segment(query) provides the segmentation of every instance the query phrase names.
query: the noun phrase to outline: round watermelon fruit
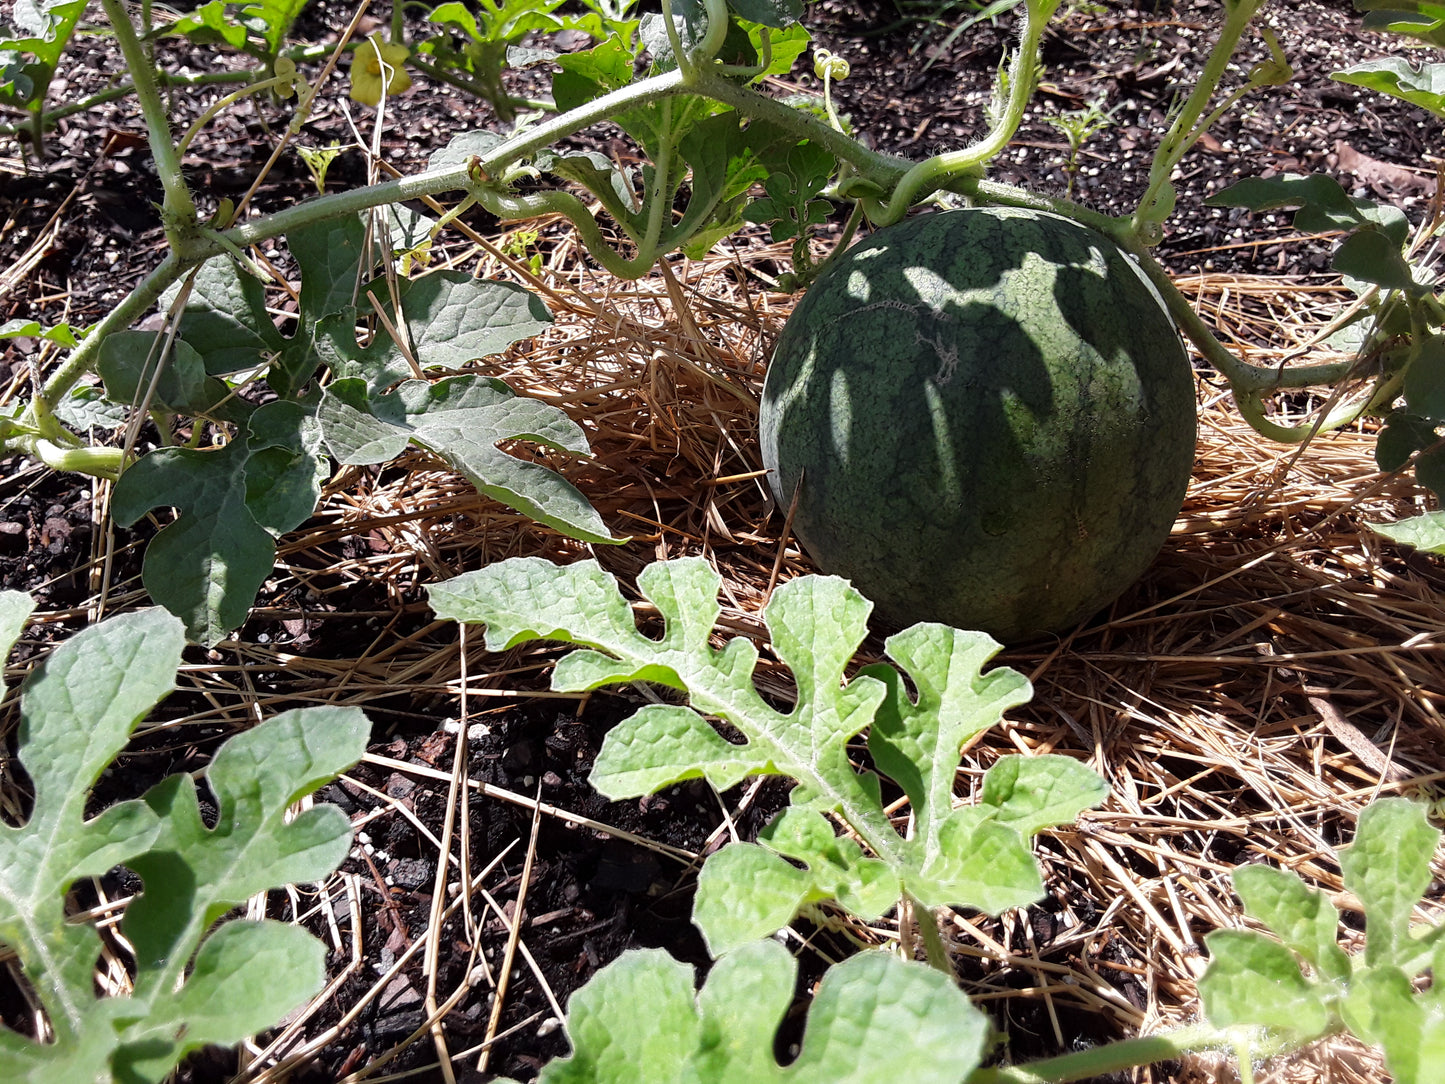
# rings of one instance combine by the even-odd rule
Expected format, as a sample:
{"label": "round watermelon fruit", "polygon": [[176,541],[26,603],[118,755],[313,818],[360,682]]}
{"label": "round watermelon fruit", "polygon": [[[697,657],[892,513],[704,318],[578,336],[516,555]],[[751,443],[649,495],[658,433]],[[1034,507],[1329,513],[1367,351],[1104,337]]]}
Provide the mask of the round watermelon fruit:
{"label": "round watermelon fruit", "polygon": [[848,578],[893,625],[929,620],[988,632],[1005,643],[1067,629],[1099,611],[1139,578],[1158,553],[1182,504],[1195,451],[1195,383],[1177,331],[1155,291],[1128,257],[1102,234],[1060,216],[1024,209],[974,208],[919,215],[871,234],[831,264],[798,305],[779,338],[765,381],[760,417],[762,453],[774,494],[784,510],[797,498],[793,529],[821,570]]}

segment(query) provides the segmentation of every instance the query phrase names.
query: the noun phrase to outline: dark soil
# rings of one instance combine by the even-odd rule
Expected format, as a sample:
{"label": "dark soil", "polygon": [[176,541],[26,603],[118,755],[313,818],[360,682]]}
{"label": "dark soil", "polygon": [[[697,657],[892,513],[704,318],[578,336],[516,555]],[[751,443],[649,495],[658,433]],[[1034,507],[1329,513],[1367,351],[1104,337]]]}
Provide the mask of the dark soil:
{"label": "dark soil", "polygon": [[[1433,189],[1439,127],[1414,109],[1328,80],[1329,72],[1394,49],[1394,42],[1359,35],[1349,0],[1275,3],[1267,17],[1299,74],[1292,84],[1258,93],[1216,127],[1180,167],[1179,210],[1159,251],[1172,270],[1306,274],[1328,268],[1329,241],[1293,241],[1287,214],[1256,215],[1203,207],[1203,199],[1245,175],[1327,171],[1358,193],[1394,203],[1419,219]],[[37,164],[15,142],[0,145],[0,264],[11,266],[58,215],[59,230],[34,269],[0,293],[0,322],[17,317],[85,325],[97,319],[160,260],[163,244],[151,203],[159,196],[136,111],[124,99],[62,121]],[[1068,145],[1046,116],[1098,103],[1112,122],[1084,146],[1073,181],[1075,198],[1104,212],[1129,211],[1144,189],[1148,161],[1173,103],[1192,87],[1219,9],[1217,0],[1073,5],[1044,42],[1046,72],[1034,112],[991,176],[1061,196],[1069,188]],[[891,3],[847,4],[824,0],[807,12],[817,42],[850,60],[853,75],[837,88],[840,110],[881,149],[913,157],[966,143],[980,131],[996,65],[1010,44],[1011,19],[982,23],[954,39],[947,25],[884,29],[897,16]],[[628,946],[657,945],[700,967],[707,957],[689,919],[691,871],[671,858],[543,817],[526,909],[538,964],[561,1001]],[[615,697],[598,697],[579,718],[544,700],[491,714],[470,745],[471,777],[677,847],[702,850],[720,821],[718,802],[704,786],[681,786],[640,802],[607,804],[585,782],[601,736],[630,706]],[[91,486],[11,458],[0,463],[0,587],[30,590],[50,612],[82,607],[95,591],[92,541],[107,528],[93,513]],[[332,1005],[371,985],[428,922],[436,856],[407,818],[392,813],[365,830],[349,866],[363,884],[367,961]],[[197,191],[211,202],[242,195],[269,151],[268,133],[285,115],[265,104],[226,112],[185,158]],[[405,1038],[425,1018],[414,965],[314,1062],[304,1079],[335,1080]],[[458,129],[490,126],[487,108],[448,88],[427,88],[400,99],[382,153],[398,169],[416,169]],[[456,707],[398,696],[370,707],[380,756],[449,772],[453,737],[439,721]],[[567,1047],[536,984],[522,971],[511,989],[502,1026],[531,1022],[496,1046],[490,1068],[525,1080]],[[471,804],[474,870],[512,843],[511,876],[490,887],[500,900],[514,893],[533,819],[529,809],[476,797]],[[447,784],[365,764],[352,774],[440,834]],[[292,628],[258,617],[240,635],[289,637],[293,650],[342,658],[362,652],[375,632],[335,620]],[[73,48],[57,97],[78,97],[106,86],[119,64],[104,37],[84,37]],[[268,210],[307,193],[311,182],[294,156],[287,156],[256,198]],[[485,1034],[487,1007],[475,1000],[446,1021],[452,1049],[462,1049]],[[300,36],[324,42],[350,14],[338,0],[324,0],[306,14]],[[22,385],[33,344],[0,342],[0,387]],[[397,603],[365,587],[327,597],[332,612],[377,612]],[[344,117],[328,107],[305,128],[306,143],[351,142]],[[340,783],[322,793],[358,819],[379,807],[373,792]],[[749,837],[778,809],[785,791],[765,787],[736,828]],[[452,989],[474,963],[451,926],[441,988]],[[194,748],[169,757],[133,757],[121,769],[142,773],[199,765]],[[138,537],[118,533],[114,583],[134,582]],[[396,632],[410,634],[427,623],[422,597],[412,592],[394,613]],[[214,65],[213,52],[166,43],[160,52],[167,67]],[[187,124],[219,91],[174,97],[175,121]],[[351,153],[333,167],[328,187],[349,187],[365,181]],[[494,917],[486,926],[483,951],[495,966],[507,931]],[[432,1060],[430,1042],[423,1039],[387,1071]],[[198,1061],[191,1079],[222,1079],[227,1058]],[[1266,54],[1256,35],[1239,60],[1245,66]],[[1102,1040],[1090,1020],[1075,1020],[1072,1033]],[[6,1020],[16,1021],[12,989],[1,999]],[[295,600],[276,596],[261,603],[287,611]],[[318,1031],[336,1021],[330,1008],[312,1022]]]}

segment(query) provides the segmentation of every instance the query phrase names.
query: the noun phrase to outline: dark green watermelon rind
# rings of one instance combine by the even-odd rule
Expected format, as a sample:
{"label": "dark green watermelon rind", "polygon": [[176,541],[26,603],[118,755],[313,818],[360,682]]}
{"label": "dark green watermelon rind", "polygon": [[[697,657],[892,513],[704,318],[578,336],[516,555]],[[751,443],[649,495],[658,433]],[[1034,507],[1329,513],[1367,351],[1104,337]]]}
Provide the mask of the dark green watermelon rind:
{"label": "dark green watermelon rind", "polygon": [[786,508],[803,473],[794,530],[822,570],[848,577],[894,625],[929,619],[984,630],[1007,642],[1068,628],[1106,605],[1142,573],[1158,552],[1181,505],[1194,458],[1195,384],[1178,334],[1153,289],[1123,253],[1095,231],[1054,215],[990,207],[923,215],[878,232],[850,249],[806,295],[781,335],[767,376],[761,412],[762,451],[775,495]]}

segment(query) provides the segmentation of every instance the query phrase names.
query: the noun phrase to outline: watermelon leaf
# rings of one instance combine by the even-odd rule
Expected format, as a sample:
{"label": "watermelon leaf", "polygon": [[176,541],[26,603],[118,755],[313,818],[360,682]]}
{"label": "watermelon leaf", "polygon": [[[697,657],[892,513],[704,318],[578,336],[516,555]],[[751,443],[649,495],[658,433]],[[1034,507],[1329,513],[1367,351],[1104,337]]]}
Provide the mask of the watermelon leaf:
{"label": "watermelon leaf", "polygon": [[1423,108],[1437,116],[1445,116],[1445,64],[1427,63],[1415,68],[1402,58],[1386,57],[1360,63],[1343,70],[1331,73],[1330,78],[1340,82],[1361,87],[1402,100]]}
{"label": "watermelon leaf", "polygon": [[[919,692],[916,702],[898,669],[873,665],[847,681],[844,674],[866,632],[871,605],[843,579],[805,576],[779,587],[763,613],[776,654],[793,672],[798,691],[795,709],[783,713],[763,699],[752,680],[758,649],[739,637],[716,649],[709,642],[718,614],[719,576],[699,558],[656,563],[643,570],[637,584],[664,619],[660,639],[641,634],[616,584],[594,561],[560,567],[538,558],[520,557],[430,587],[431,604],[440,617],[486,624],[487,648],[498,651],[540,637],[586,645],[559,660],[552,679],[557,690],[584,691],[623,681],[650,680],[688,693],[689,704],[648,705],[608,733],[590,779],[607,798],[636,797],[691,778],[704,778],[721,790],[752,774],[785,775],[797,781],[791,805],[754,844],[734,844],[709,859],[700,878],[694,918],[715,955],[779,929],[809,902],[832,898],[865,918],[877,918],[907,892],[929,907],[951,902],[996,910],[1038,899],[1043,887],[1026,840],[1043,827],[1070,819],[1105,795],[1102,780],[1067,757],[1007,758],[989,771],[979,806],[954,810],[952,784],[963,743],[1030,695],[1028,681],[1007,667],[979,673],[1000,645],[985,635],[924,623],[888,639],[886,648]],[[905,840],[882,807],[878,778],[853,766],[848,745],[870,723],[873,761],[902,787],[913,805],[915,838]],[[863,842],[838,836],[829,815],[838,816]],[[728,723],[743,740],[724,738],[707,719]]]}
{"label": "watermelon leaf", "polygon": [[[140,800],[122,801],[88,817],[92,788],[151,708],[173,689],[185,639],[180,620],[157,608],[110,618],[63,643],[28,677],[21,691],[18,756],[34,787],[34,805],[23,825],[0,824],[0,941],[14,950],[54,1039],[42,1044],[0,1026],[0,1079],[35,1084],[63,1080],[119,1080],[161,1083],[188,1052],[208,1043],[233,1044],[272,1025],[319,990],[325,981],[325,947],[299,925],[238,920],[214,926],[225,911],[281,883],[323,879],[350,848],[350,822],[335,806],[319,804],[291,819],[291,807],[361,758],[369,732],[368,720],[355,708],[307,708],[277,716],[222,744],[206,773],[219,815],[214,829],[202,822],[191,775],[170,776]],[[94,925],[77,919],[67,898],[78,879],[100,876],[119,863],[141,875],[145,887],[126,908],[121,927],[135,951],[134,991],[130,996],[98,998],[93,974],[103,946]],[[7,654],[32,605],[27,596],[0,593],[0,655]]]}
{"label": "watermelon leaf", "polygon": [[1255,211],[1292,207],[1298,208],[1293,223],[1296,229],[1307,232],[1324,232],[1354,229],[1374,225],[1398,248],[1404,245],[1409,231],[1409,220],[1398,209],[1349,195],[1336,179],[1323,174],[1282,174],[1270,178],[1256,177],[1246,178],[1204,200],[1206,206],[1239,207]]}
{"label": "watermelon leaf", "polygon": [[616,543],[596,511],[570,482],[541,464],[516,458],[496,447],[503,440],[528,440],[550,448],[585,456],[589,449],[584,433],[559,408],[516,395],[501,380],[460,375],[434,382],[408,380],[392,392],[372,397],[363,380],[354,377],[334,381],[324,389],[317,413],[321,433],[332,454],[343,464],[381,464],[399,454],[411,441],[433,452],[473,483],[478,491],[564,533],[589,542]]}
{"label": "watermelon leaf", "polygon": [[1438,984],[1416,993],[1415,977],[1428,968],[1438,976],[1445,965],[1445,927],[1411,928],[1412,912],[1432,881],[1431,862],[1442,833],[1428,824],[1425,805],[1401,797],[1375,801],[1360,814],[1354,843],[1337,853],[1346,888],[1360,901],[1365,913],[1366,944],[1362,956],[1350,957],[1338,945],[1338,914],[1323,892],[1309,887],[1293,872],[1257,865],[1237,869],[1233,880],[1248,914],[1264,923],[1276,937],[1252,931],[1218,929],[1205,938],[1212,960],[1198,984],[1205,1014],[1213,1027],[1265,1027],[1303,1042],[1347,1027],[1358,1038],[1383,1049],[1387,1067],[1400,1084],[1421,1084],[1434,1080],[1445,1056],[1445,998]]}
{"label": "watermelon leaf", "polygon": [[759,1084],[888,1084],[899,1079],[922,1084],[956,1084],[981,1063],[989,1023],[947,975],[883,952],[862,952],[829,969],[817,988],[798,1056],[787,1067],[779,1066],[774,1053],[775,1034],[793,999],[798,964],[781,945],[763,940],[738,948],[713,966],[702,989],[694,994],[691,969],[660,950],[631,950],[609,965],[570,998],[566,1026],[573,1049],[570,1056],[549,1063],[538,1078],[539,1084],[622,1084],[635,1081],[747,1081]]}
{"label": "watermelon leaf", "polygon": [[1410,546],[1426,553],[1445,555],[1445,511],[1434,511],[1392,523],[1368,523],[1371,529],[1398,544]]}
{"label": "watermelon leaf", "polygon": [[1355,8],[1366,13],[1361,25],[1363,29],[1399,33],[1438,46],[1445,45],[1445,5],[1434,0],[1355,0]]}
{"label": "watermelon leaf", "polygon": [[151,598],[184,619],[189,637],[210,647],[244,622],[256,592],[274,567],[276,539],[310,517],[331,464],[321,452],[319,431],[305,409],[284,399],[258,408],[243,431],[220,449],[162,448],[144,457],[122,474],[113,493],[112,512],[118,525],[130,526],[155,507],[175,506],[180,514],[149,542],[141,576]]}

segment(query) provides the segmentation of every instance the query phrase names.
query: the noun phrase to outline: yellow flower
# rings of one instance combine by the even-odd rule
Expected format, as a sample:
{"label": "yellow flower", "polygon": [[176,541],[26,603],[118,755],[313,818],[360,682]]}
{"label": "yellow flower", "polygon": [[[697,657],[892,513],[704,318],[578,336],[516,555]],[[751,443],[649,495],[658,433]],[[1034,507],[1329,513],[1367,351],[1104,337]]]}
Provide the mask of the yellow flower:
{"label": "yellow flower", "polygon": [[381,99],[385,70],[385,91],[388,96],[399,94],[410,88],[411,79],[402,66],[409,55],[409,47],[400,43],[387,43],[378,32],[360,44],[353,54],[350,72],[350,97],[359,103],[376,106]]}

